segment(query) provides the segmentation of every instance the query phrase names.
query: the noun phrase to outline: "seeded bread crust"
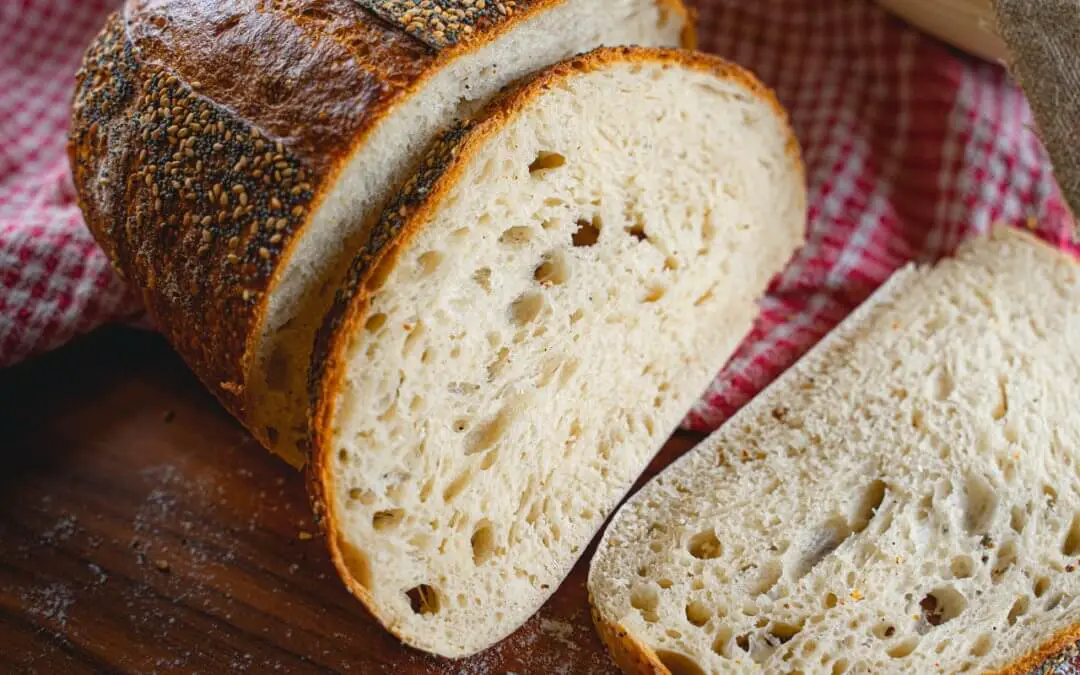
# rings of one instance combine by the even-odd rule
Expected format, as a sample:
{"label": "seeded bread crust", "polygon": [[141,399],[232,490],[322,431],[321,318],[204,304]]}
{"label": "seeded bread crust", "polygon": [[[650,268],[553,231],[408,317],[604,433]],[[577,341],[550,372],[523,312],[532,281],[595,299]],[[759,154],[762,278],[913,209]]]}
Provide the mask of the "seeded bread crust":
{"label": "seeded bread crust", "polygon": [[[403,187],[374,228],[369,242],[358,254],[317,335],[310,370],[309,391],[312,413],[310,449],[312,453],[308,469],[309,490],[316,518],[325,533],[332,558],[348,589],[378,618],[377,608],[360,580],[367,574],[340,534],[339,521],[329,494],[334,489],[329,459],[335,449],[331,445],[337,395],[343,378],[350,338],[363,326],[371,296],[379,290],[411,238],[428,220],[487,139],[499,131],[533,99],[571,77],[623,63],[663,63],[709,72],[722,79],[737,82],[773,109],[786,126],[787,114],[771,90],[742,68],[714,55],[680,50],[618,47],[601,48],[558,64],[503,92],[474,120],[449,129],[433,145],[418,172]],[[803,169],[797,139],[791,131],[787,140],[786,153],[802,173]]]}
{"label": "seeded bread crust", "polygon": [[[448,63],[503,34],[533,15],[562,3],[558,0],[479,3],[457,0],[420,3],[415,0],[269,0],[128,0],[123,10],[112,16],[88,51],[77,78],[68,150],[80,206],[94,235],[120,275],[140,290],[147,310],[184,359],[220,401],[266,445],[270,431],[251,425],[249,413],[259,393],[247,385],[268,301],[295,246],[343,166],[377,124]],[[680,17],[689,16],[680,0],[660,0]],[[692,47],[693,33],[688,28],[683,40]]]}

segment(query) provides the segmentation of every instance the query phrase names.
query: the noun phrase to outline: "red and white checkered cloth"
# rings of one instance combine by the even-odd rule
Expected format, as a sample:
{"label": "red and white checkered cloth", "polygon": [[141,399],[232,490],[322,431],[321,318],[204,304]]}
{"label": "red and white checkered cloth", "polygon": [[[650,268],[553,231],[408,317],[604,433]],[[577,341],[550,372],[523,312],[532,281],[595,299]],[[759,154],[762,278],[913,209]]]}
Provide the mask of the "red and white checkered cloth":
{"label": "red and white checkered cloth", "polygon": [[[1043,237],[1067,245],[1070,218],[1058,194],[1023,97],[1001,68],[960,54],[902,24],[868,2],[846,0],[699,0],[701,46],[749,67],[775,90],[792,115],[807,166],[811,200],[809,244],[774,286],[753,334],[686,421],[689,427],[711,430],[787,367],[907,260],[930,261],[950,252],[965,236],[986,230],[992,222],[1037,223]],[[1,0],[0,5],[0,367],[53,348],[106,322],[138,316],[137,300],[116,279],[82,223],[73,199],[64,147],[73,77],[83,50],[116,0]]]}

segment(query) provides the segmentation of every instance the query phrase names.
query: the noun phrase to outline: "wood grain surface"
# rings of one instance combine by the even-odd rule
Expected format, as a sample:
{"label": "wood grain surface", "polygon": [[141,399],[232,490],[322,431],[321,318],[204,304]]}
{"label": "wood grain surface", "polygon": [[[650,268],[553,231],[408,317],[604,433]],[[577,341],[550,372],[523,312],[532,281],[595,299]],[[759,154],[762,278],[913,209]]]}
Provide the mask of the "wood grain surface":
{"label": "wood grain surface", "polygon": [[[586,563],[592,548],[547,605],[515,634],[484,654],[460,661],[437,659],[404,647],[380,628],[345,591],[312,524],[301,475],[267,453],[218,406],[159,337],[129,329],[109,328],[0,376],[0,673],[342,672],[375,673],[607,673],[615,670],[590,626],[585,589]],[[646,476],[690,448],[700,437],[679,434],[669,442]]]}

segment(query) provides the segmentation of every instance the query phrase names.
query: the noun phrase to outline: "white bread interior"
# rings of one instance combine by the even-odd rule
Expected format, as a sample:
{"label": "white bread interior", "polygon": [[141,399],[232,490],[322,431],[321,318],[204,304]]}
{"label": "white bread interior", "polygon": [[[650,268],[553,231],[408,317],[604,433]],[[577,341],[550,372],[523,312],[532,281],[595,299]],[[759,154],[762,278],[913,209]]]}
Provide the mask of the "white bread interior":
{"label": "white bread interior", "polygon": [[567,57],[604,45],[679,46],[685,18],[658,0],[569,0],[555,4],[518,24],[486,45],[449,61],[374,128],[343,169],[282,270],[268,303],[254,362],[252,391],[258,402],[252,409],[252,427],[273,449],[295,463],[303,461],[296,445],[305,438],[306,378],[313,336],[366,230],[439,130],[455,119],[463,119],[503,87],[529,73]]}
{"label": "white bread interior", "polygon": [[598,622],[677,673],[925,673],[1027,668],[1078,635],[1080,580],[1080,432],[1076,386],[1080,379],[1080,277],[1074,260],[1025,234],[1005,229],[963,247],[958,256],[935,267],[902,271],[815,350],[709,438],[642,488],[614,517],[591,564],[589,588]]}
{"label": "white bread interior", "polygon": [[517,628],[554,592],[604,520],[751,327],[760,294],[802,241],[806,206],[802,171],[785,121],[769,98],[708,68],[638,59],[556,79],[490,131],[418,233],[406,244],[349,345],[327,464],[330,522],[361,595],[382,621],[409,644],[446,656],[463,656],[489,646]]}

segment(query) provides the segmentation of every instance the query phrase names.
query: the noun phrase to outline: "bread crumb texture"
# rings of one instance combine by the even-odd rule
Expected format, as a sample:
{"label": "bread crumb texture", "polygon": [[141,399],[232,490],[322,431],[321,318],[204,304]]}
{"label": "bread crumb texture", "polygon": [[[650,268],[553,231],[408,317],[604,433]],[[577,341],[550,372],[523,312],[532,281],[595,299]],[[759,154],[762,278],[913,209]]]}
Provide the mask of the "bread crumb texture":
{"label": "bread crumb texture", "polygon": [[592,563],[589,585],[598,621],[641,643],[645,652],[674,673],[831,673],[1026,672],[1077,639],[1080,585],[1080,437],[1074,383],[1080,381],[1080,276],[1075,262],[1019,230],[998,230],[933,269],[904,270],[805,359],[711,437],[644,487],[616,514]]}
{"label": "bread crumb texture", "polygon": [[750,328],[763,290],[802,241],[806,191],[785,118],[748,77],[720,60],[668,51],[609,50],[573,61],[498,103],[489,116],[449,131],[374,232],[374,244],[354,268],[349,318],[322,331],[322,344],[343,341],[333,415],[318,445],[332,541],[355,592],[407,642],[439,654],[461,656],[489,646],[521,625],[557,587],[612,509]]}

